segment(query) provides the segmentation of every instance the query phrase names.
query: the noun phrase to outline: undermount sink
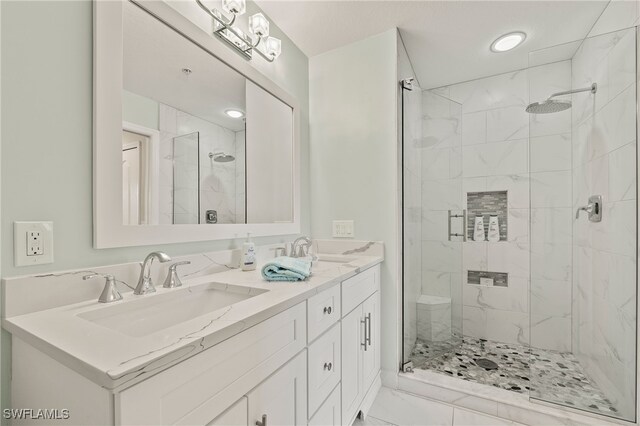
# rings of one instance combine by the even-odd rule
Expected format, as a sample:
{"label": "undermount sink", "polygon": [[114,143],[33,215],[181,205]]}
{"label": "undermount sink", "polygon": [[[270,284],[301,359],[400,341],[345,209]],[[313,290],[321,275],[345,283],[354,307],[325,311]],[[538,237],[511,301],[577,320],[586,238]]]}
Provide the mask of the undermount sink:
{"label": "undermount sink", "polygon": [[357,259],[357,257],[341,255],[331,255],[323,254],[319,256],[317,260],[321,262],[342,263],[348,263],[353,261]]}
{"label": "undermount sink", "polygon": [[199,285],[181,288],[167,293],[142,296],[138,299],[128,302],[115,304],[91,311],[78,314],[80,318],[132,337],[142,337],[190,320],[202,315],[227,307],[265,292],[269,290],[213,283],[207,283]]}

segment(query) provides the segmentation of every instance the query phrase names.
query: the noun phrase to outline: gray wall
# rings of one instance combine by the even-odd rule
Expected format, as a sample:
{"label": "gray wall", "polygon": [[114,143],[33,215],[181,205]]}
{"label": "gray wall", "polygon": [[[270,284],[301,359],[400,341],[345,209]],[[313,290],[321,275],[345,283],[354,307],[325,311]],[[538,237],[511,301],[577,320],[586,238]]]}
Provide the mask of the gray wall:
{"label": "gray wall", "polygon": [[385,245],[385,261],[382,265],[381,281],[382,349],[382,367],[385,372],[395,375],[398,365],[398,222],[399,207],[398,195],[397,91],[397,31],[394,29],[358,42],[310,58],[311,164],[312,235],[316,238],[331,238],[333,219],[353,219],[355,223],[355,239],[382,240]]}
{"label": "gray wall", "polygon": [[[4,277],[141,260],[151,247],[95,250],[92,245],[92,7],[91,1],[82,1],[1,2],[0,38],[2,99],[1,104],[1,141],[2,157],[0,231],[3,236],[0,248],[3,254],[1,265]],[[308,58],[272,23],[271,30],[273,35],[282,39],[282,54],[273,65],[256,57],[251,64],[296,97],[301,104],[302,210],[302,232],[310,232],[309,196]],[[50,220],[54,222],[55,264],[17,268],[13,264],[13,222],[18,220]],[[153,247],[177,255],[235,247],[239,244],[233,240],[179,244]],[[10,350],[7,335],[3,331],[2,348],[2,387],[3,407],[7,401],[9,381],[6,367]],[[291,239],[291,237],[256,238],[258,245]],[[248,7],[248,14],[254,13],[258,8],[252,2]]]}
{"label": "gray wall", "polygon": [[[2,148],[4,152],[2,167],[2,233],[10,238],[2,239],[2,268],[4,277],[140,260],[151,247],[95,250],[92,246],[92,7],[90,1],[44,2],[2,2],[2,84],[5,89],[2,100],[2,121],[10,124],[2,127]],[[283,39],[283,53],[275,63],[269,64],[259,58],[252,61],[261,71],[299,99],[302,109],[302,231],[308,234],[310,227],[308,189],[309,185],[308,166],[309,139],[308,130],[308,58],[272,24],[272,34]],[[13,267],[12,223],[17,220],[52,220],[54,224],[54,246],[55,264],[19,268]],[[235,241],[219,241],[170,245],[153,248],[165,250],[174,255],[230,248]],[[258,244],[282,240],[278,238],[255,239]],[[248,9],[255,9],[256,5],[250,4]]]}

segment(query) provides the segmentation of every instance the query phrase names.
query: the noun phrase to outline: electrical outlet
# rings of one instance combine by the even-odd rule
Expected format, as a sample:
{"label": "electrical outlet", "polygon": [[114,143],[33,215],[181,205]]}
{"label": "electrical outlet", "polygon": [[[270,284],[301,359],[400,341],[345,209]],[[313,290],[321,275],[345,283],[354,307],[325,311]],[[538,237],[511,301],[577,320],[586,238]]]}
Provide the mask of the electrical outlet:
{"label": "electrical outlet", "polygon": [[42,233],[39,231],[32,230],[27,232],[27,256],[39,256],[44,254]]}
{"label": "electrical outlet", "polygon": [[354,220],[333,220],[333,229],[332,236],[335,238],[354,238]]}
{"label": "electrical outlet", "polygon": [[53,263],[53,222],[14,222],[14,262],[15,266],[26,266],[42,264]]}

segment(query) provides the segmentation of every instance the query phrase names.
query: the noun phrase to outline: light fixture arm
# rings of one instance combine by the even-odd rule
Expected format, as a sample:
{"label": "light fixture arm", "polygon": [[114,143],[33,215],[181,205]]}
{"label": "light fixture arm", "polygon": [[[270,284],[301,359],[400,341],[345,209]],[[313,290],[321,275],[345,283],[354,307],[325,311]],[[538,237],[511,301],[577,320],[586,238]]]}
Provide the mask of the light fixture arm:
{"label": "light fixture arm", "polygon": [[[214,29],[214,34],[223,40],[243,55],[246,59],[251,59],[252,52],[256,52],[268,62],[274,62],[277,55],[272,55],[265,53],[259,45],[263,45],[261,36],[258,36],[255,42],[245,35],[237,31],[233,26],[237,18],[238,14],[232,12],[232,18],[228,18],[214,9],[210,9],[200,0],[195,0],[199,7],[209,15],[218,24],[219,28]],[[235,42],[230,39],[228,32],[237,38],[240,42]]]}
{"label": "light fixture arm", "polygon": [[[195,0],[199,7],[207,13],[211,17],[222,26],[215,31],[219,36],[222,31],[226,30],[230,32],[239,39],[244,41],[248,46],[251,46],[250,40],[249,42],[244,35],[238,33],[232,25],[234,24],[238,14],[232,13],[233,17],[231,19],[227,18],[228,22],[225,21],[223,16],[219,16],[212,12],[207,6],[203,4],[201,0]],[[251,47],[244,49],[241,48],[232,44],[236,48],[250,57],[250,53]],[[220,37],[227,41],[225,37]]]}

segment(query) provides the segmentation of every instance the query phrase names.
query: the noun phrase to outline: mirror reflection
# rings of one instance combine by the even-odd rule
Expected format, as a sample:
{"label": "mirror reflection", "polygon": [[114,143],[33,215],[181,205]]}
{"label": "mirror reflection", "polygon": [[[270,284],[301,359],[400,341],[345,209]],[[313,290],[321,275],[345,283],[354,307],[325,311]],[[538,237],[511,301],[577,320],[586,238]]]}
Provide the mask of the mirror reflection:
{"label": "mirror reflection", "polygon": [[127,2],[124,9],[122,171],[123,224],[130,225],[204,224],[202,225],[289,222],[293,221],[293,112],[291,108],[207,52],[132,3]]}

